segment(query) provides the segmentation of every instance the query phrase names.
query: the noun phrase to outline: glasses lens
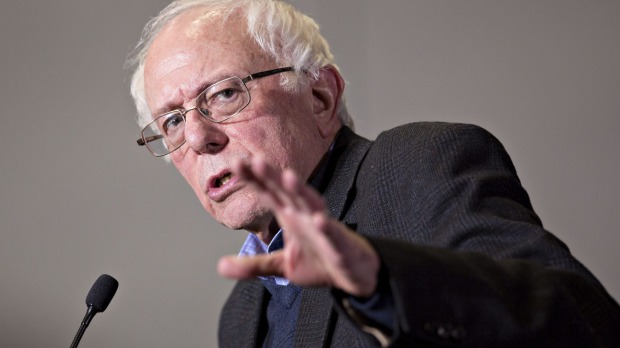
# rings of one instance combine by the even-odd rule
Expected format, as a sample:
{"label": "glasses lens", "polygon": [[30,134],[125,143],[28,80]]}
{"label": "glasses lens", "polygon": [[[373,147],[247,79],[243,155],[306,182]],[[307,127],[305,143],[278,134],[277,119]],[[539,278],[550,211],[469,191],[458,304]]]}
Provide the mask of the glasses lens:
{"label": "glasses lens", "polygon": [[176,111],[161,116],[157,118],[143,129],[142,134],[148,149],[156,156],[163,156],[173,151],[182,145],[185,141],[184,136],[185,120],[183,116],[180,112]]}
{"label": "glasses lens", "polygon": [[219,82],[209,87],[197,100],[197,106],[203,115],[217,122],[223,121],[235,115],[248,105],[250,101],[250,95],[244,83],[238,77],[232,77]]}

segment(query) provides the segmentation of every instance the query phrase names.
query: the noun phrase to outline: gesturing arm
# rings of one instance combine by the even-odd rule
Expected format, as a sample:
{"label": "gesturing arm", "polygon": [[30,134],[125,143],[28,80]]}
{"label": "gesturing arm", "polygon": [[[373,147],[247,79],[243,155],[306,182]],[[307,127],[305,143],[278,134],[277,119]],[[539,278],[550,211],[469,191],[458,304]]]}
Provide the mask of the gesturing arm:
{"label": "gesturing arm", "polygon": [[353,295],[362,297],[372,295],[377,285],[377,276],[379,269],[379,258],[368,241],[347,228],[344,224],[328,217],[323,199],[318,193],[308,186],[300,182],[296,175],[290,171],[280,173],[259,158],[250,163],[239,163],[234,171],[244,179],[252,183],[261,190],[264,199],[268,201],[280,227],[284,230],[284,249],[271,254],[248,258],[226,257],[221,259],[218,268],[221,275],[232,278],[247,279],[262,275],[275,275],[284,277],[299,285],[333,287]]}

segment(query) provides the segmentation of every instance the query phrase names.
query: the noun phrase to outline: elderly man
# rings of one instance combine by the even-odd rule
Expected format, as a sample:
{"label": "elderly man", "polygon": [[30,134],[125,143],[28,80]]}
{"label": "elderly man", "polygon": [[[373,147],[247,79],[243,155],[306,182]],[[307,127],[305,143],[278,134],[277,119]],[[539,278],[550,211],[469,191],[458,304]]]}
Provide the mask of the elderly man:
{"label": "elderly man", "polygon": [[168,156],[211,216],[230,228],[250,231],[239,257],[223,257],[217,268],[223,276],[240,279],[223,309],[219,334],[220,346],[442,346],[451,344],[470,347],[619,346],[620,308],[593,276],[569,252],[562,242],[543,229],[501,143],[485,131],[472,125],[415,123],[384,132],[373,143],[355,134],[343,100],[344,82],[316,23],[287,4],[270,0],[174,1],[147,25],[136,53],[132,90],[143,129],[139,143],[156,156]]}

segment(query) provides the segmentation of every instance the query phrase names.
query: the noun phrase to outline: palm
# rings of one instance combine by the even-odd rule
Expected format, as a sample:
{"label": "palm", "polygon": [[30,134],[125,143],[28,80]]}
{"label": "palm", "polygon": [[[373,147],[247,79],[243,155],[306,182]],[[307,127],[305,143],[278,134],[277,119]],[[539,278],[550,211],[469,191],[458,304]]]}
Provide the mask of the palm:
{"label": "palm", "polygon": [[322,197],[313,189],[299,181],[295,174],[289,171],[280,173],[263,162],[257,162],[252,166],[240,165],[237,173],[260,188],[266,200],[270,202],[271,208],[279,225],[284,231],[284,247],[281,251],[268,255],[258,257],[234,260],[230,258],[224,259],[225,266],[220,265],[220,274],[235,278],[248,278],[260,275],[275,275],[282,276],[297,284],[305,286],[322,286],[335,287],[354,295],[370,295],[374,290],[379,266],[378,257],[368,242],[339,222],[328,217]]}

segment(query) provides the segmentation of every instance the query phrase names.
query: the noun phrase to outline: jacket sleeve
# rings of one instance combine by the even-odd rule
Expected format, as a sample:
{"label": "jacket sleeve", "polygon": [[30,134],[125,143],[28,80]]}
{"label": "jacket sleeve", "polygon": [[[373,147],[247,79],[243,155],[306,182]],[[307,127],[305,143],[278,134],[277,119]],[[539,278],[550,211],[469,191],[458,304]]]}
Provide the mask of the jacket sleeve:
{"label": "jacket sleeve", "polygon": [[501,144],[490,134],[477,126],[444,124],[416,124],[401,127],[381,135],[371,149],[359,174],[355,211],[358,232],[367,236],[376,248],[389,275],[388,280],[395,302],[397,327],[392,342],[394,346],[520,347],[620,347],[620,308],[590,272],[574,258],[563,243],[543,228],[532,208],[527,194],[521,185],[511,161]]}
{"label": "jacket sleeve", "polygon": [[395,303],[397,328],[392,341],[393,346],[410,346],[434,344],[441,346],[453,344],[460,347],[619,347],[620,310],[612,298],[596,283],[575,272],[544,267],[531,261],[513,259],[495,260],[483,254],[450,251],[439,248],[417,246],[401,242],[374,239],[373,242],[388,269],[390,285]]}

